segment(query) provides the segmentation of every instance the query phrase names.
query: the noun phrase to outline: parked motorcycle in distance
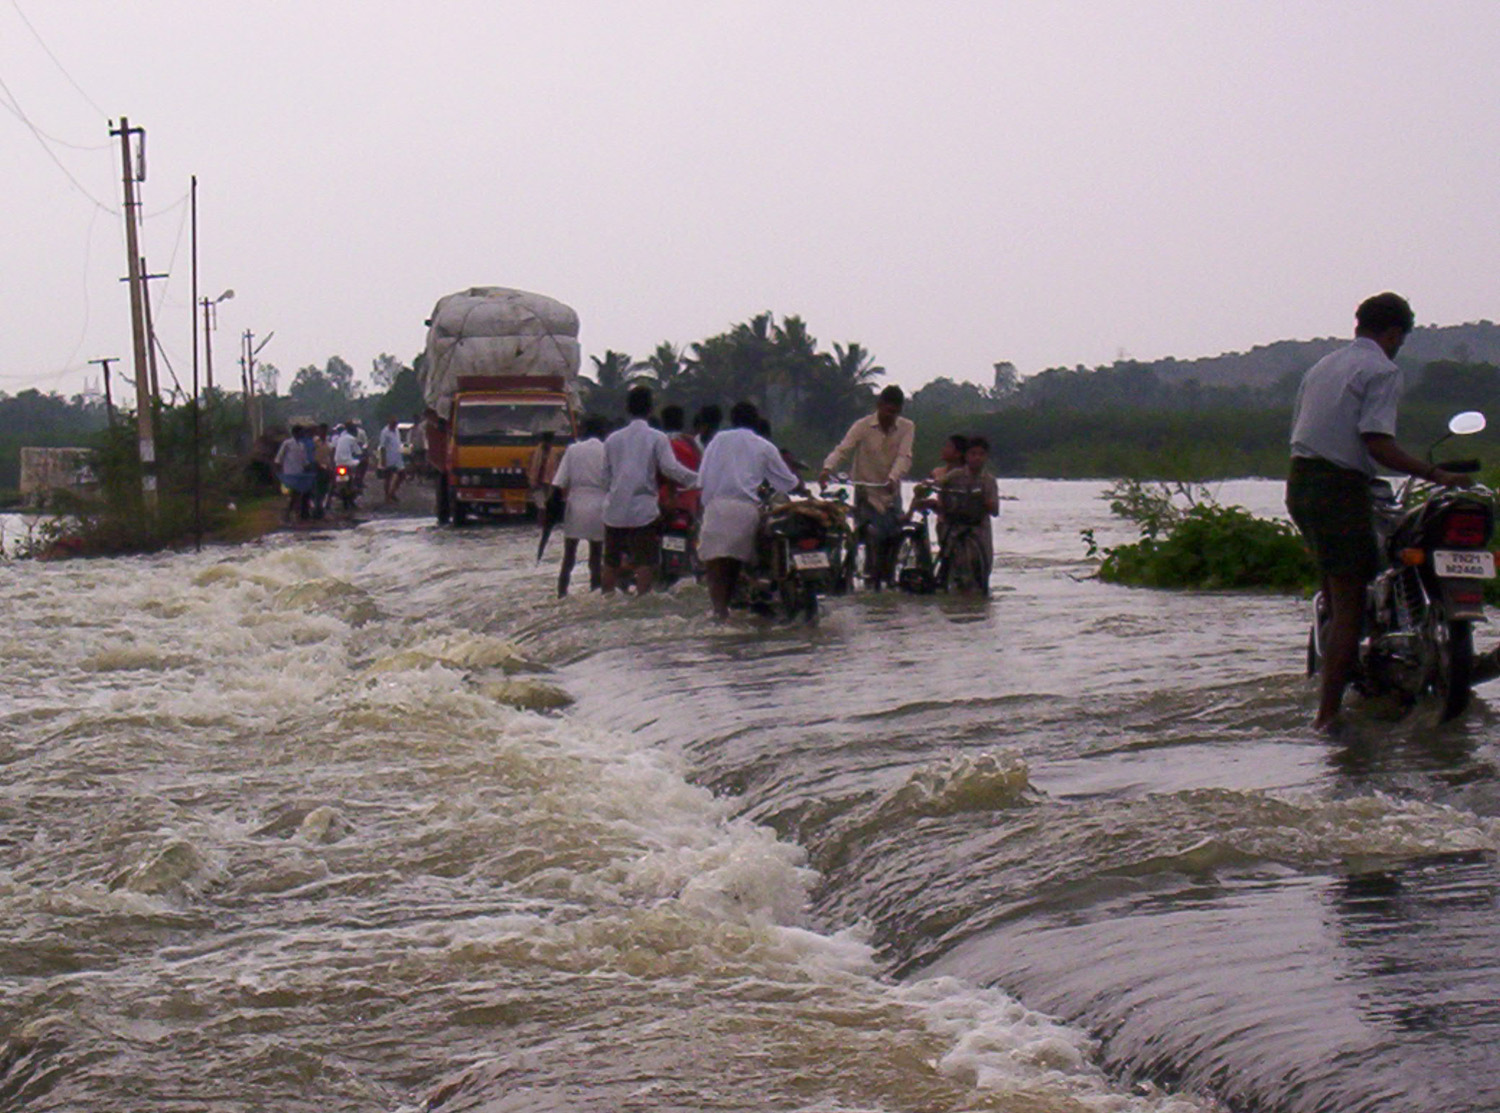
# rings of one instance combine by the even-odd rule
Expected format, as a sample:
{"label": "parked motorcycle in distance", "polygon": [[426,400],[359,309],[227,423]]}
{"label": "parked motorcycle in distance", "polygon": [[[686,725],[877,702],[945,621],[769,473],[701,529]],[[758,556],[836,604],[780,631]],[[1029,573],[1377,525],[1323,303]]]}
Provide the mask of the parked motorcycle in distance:
{"label": "parked motorcycle in distance", "polygon": [[[1372,480],[1376,532],[1383,567],[1366,590],[1366,611],[1353,685],[1365,696],[1394,694],[1408,704],[1428,690],[1438,697],[1443,721],[1459,715],[1468,705],[1474,677],[1473,623],[1485,620],[1483,582],[1495,577],[1495,555],[1488,549],[1494,532],[1494,492],[1478,485],[1464,489],[1438,488],[1408,478],[1398,495],[1386,479]],[[1319,672],[1330,610],[1321,590],[1314,598],[1314,615],[1308,643],[1308,673]],[[1485,415],[1470,410],[1449,420],[1449,435],[1471,435],[1485,429]],[[1451,472],[1471,473],[1480,469],[1478,461],[1454,461],[1438,465]]]}
{"label": "parked motorcycle in distance", "polygon": [[743,569],[731,604],[794,621],[800,617],[808,623],[816,622],[820,596],[833,592],[844,577],[843,561],[849,528],[847,507],[840,501],[806,498],[763,507],[757,561]]}

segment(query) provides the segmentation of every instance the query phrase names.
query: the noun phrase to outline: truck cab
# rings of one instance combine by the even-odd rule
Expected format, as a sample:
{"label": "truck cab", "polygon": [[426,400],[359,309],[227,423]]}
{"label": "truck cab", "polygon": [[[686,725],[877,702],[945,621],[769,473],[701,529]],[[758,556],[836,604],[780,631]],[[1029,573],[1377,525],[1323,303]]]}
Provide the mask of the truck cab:
{"label": "truck cab", "polygon": [[572,398],[562,377],[532,376],[460,376],[452,401],[446,469],[448,506],[454,525],[462,525],[475,514],[517,516],[535,513],[529,498],[528,465],[544,431],[552,432],[558,445],[570,444],[576,433],[576,414]]}

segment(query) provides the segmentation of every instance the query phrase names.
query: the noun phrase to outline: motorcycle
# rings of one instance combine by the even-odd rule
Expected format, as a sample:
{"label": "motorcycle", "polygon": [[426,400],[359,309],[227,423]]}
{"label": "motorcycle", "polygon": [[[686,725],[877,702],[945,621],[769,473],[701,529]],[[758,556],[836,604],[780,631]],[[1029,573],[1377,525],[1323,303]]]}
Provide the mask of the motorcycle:
{"label": "motorcycle", "polygon": [[355,472],[349,465],[340,464],[335,466],[332,487],[332,493],[340,502],[345,512],[352,512],[359,496],[359,491]]}
{"label": "motorcycle", "polygon": [[763,507],[757,561],[742,571],[736,590],[736,604],[766,615],[778,614],[789,622],[801,617],[808,623],[816,622],[820,596],[835,591],[844,578],[845,547],[849,529],[847,508],[839,501],[805,498]]}
{"label": "motorcycle", "polygon": [[[1429,690],[1440,700],[1442,721],[1454,718],[1466,708],[1475,678],[1473,623],[1485,621],[1483,582],[1495,578],[1495,555],[1488,549],[1494,530],[1493,492],[1479,485],[1464,489],[1436,488],[1408,478],[1398,495],[1387,480],[1371,481],[1375,510],[1375,528],[1383,567],[1367,588],[1362,634],[1353,684],[1366,697],[1393,694],[1408,704]],[[1314,615],[1308,642],[1308,675],[1319,672],[1331,609],[1321,591],[1314,598]],[[1449,435],[1471,435],[1485,428],[1485,416],[1473,411],[1456,415],[1449,423]],[[1472,473],[1479,469],[1478,461],[1456,461],[1438,465],[1451,472]]]}
{"label": "motorcycle", "polygon": [[697,574],[697,564],[695,546],[693,537],[694,523],[692,514],[688,509],[675,507],[664,512],[662,521],[660,544],[660,581],[667,587],[684,577]]}

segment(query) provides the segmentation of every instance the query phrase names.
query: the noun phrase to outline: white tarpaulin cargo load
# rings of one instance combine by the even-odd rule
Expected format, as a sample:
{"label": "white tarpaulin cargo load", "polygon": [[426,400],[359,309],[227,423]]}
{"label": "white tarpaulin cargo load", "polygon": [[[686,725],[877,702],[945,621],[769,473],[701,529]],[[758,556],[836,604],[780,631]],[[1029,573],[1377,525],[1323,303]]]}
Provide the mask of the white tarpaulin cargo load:
{"label": "white tarpaulin cargo load", "polygon": [[501,287],[476,287],[440,298],[432,313],[427,340],[423,387],[425,403],[444,413],[461,376],[558,376],[564,379],[570,392],[576,391],[581,358],[578,340],[579,320],[573,308],[543,295]]}

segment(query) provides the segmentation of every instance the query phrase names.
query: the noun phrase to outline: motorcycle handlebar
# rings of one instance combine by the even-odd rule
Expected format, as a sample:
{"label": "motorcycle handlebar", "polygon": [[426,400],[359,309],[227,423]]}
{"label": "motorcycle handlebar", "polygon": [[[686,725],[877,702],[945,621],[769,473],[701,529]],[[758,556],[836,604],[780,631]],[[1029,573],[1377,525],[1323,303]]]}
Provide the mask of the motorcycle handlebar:
{"label": "motorcycle handlebar", "polygon": [[1455,474],[1470,474],[1478,472],[1481,468],[1481,462],[1476,459],[1465,459],[1438,463],[1436,467]]}

